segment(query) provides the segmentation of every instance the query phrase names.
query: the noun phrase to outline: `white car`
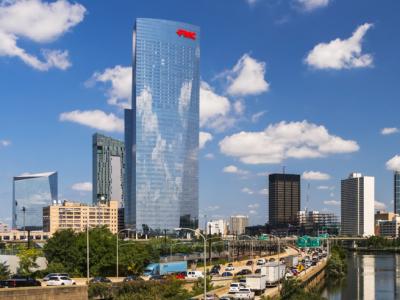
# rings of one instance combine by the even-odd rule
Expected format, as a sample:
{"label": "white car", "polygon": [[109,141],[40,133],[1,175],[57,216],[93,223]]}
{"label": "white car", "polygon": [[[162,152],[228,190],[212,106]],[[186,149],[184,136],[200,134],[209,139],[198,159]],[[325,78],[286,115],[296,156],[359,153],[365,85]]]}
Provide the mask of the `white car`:
{"label": "white car", "polygon": [[70,278],[65,276],[51,276],[47,282],[47,286],[55,286],[72,285],[76,285],[76,282]]}
{"label": "white car", "polygon": [[252,289],[248,288],[242,288],[234,295],[234,299],[248,299],[253,300],[255,297],[255,293],[250,290]]}
{"label": "white car", "polygon": [[240,288],[244,287],[238,282],[232,282],[230,285],[229,289],[229,293],[235,293],[239,292]]}
{"label": "white car", "polygon": [[187,274],[186,279],[195,279],[204,278],[204,276],[202,272],[200,271],[188,271]]}
{"label": "white car", "polygon": [[233,271],[236,269],[232,266],[227,266],[226,268],[225,266],[225,271]]}
{"label": "white car", "polygon": [[266,263],[265,259],[259,259],[258,258],[257,263],[258,266],[263,265]]}

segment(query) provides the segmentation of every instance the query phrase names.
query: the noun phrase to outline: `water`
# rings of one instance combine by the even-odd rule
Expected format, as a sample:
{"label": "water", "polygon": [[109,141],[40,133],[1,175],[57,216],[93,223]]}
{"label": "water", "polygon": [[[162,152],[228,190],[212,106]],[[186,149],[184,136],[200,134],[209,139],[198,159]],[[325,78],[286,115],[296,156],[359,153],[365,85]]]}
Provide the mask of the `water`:
{"label": "water", "polygon": [[369,254],[349,253],[348,258],[348,272],[346,278],[341,282],[336,284],[328,282],[321,295],[330,300],[400,300],[400,254]]}

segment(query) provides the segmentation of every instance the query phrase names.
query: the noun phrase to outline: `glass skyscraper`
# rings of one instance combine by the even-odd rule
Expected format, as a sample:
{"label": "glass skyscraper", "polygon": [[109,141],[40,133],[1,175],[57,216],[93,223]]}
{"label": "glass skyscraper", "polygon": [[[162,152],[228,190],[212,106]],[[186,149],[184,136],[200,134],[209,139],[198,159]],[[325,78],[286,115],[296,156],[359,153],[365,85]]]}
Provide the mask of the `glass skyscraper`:
{"label": "glass skyscraper", "polygon": [[199,124],[199,80],[200,40],[199,27],[184,23],[162,20],[140,18],[136,20],[133,36],[133,85],[132,108],[125,111],[126,178],[125,219],[125,226],[141,232],[170,230],[177,227],[198,227],[198,146]]}
{"label": "glass skyscraper", "polygon": [[119,202],[119,207],[123,207],[124,183],[125,161],[124,157],[125,155],[125,149],[124,142],[96,133],[93,137],[92,149],[93,153],[92,172],[93,170],[93,203],[95,204],[100,201],[104,201],[107,202],[111,200],[115,200]]}
{"label": "glass skyscraper", "polygon": [[394,176],[394,211],[396,214],[400,214],[400,171],[395,171]]}
{"label": "glass skyscraper", "polygon": [[47,172],[49,173],[25,174],[13,178],[13,210],[12,225],[13,229],[32,230],[37,230],[43,228],[43,207],[47,206],[58,200],[57,172]]}

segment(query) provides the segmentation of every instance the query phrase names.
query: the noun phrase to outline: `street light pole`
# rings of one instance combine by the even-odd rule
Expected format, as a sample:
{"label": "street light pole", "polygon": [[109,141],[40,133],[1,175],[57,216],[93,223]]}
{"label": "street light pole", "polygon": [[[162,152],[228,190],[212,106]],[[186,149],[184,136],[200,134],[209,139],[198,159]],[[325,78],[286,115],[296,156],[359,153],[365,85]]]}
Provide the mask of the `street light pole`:
{"label": "street light pole", "polygon": [[186,230],[193,231],[191,232],[197,233],[203,238],[204,244],[204,281],[204,300],[207,298],[207,277],[206,279],[207,274],[206,265],[207,261],[206,256],[206,242],[207,240],[205,236],[201,233],[191,228],[178,228],[174,229],[177,231]]}
{"label": "street light pole", "polygon": [[87,284],[89,284],[90,273],[90,269],[89,254],[90,249],[89,244],[89,224],[87,224],[86,229],[86,239],[87,247],[86,251],[87,257]]}

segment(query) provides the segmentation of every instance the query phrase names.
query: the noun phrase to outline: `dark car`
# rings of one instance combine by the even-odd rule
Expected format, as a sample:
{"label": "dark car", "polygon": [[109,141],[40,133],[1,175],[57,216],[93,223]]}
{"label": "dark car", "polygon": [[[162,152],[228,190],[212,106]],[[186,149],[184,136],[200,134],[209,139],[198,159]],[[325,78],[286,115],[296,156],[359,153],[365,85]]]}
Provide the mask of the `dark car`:
{"label": "dark car", "polygon": [[150,276],[149,280],[161,280],[165,279],[165,276],[163,275],[154,274]]}
{"label": "dark car", "polygon": [[251,260],[250,260],[246,262],[246,266],[252,266],[253,265],[253,261]]}
{"label": "dark car", "polygon": [[90,281],[90,283],[111,283],[111,280],[105,277],[98,276],[93,278]]}
{"label": "dark car", "polygon": [[33,278],[25,276],[15,275],[10,278],[11,279],[0,281],[0,287],[14,288],[21,287],[28,287],[41,286],[41,283]]}
{"label": "dark car", "polygon": [[251,270],[247,269],[243,269],[235,274],[238,276],[242,276],[245,275],[252,274]]}
{"label": "dark car", "polygon": [[260,274],[261,273],[261,269],[259,268],[255,270],[255,274]]}
{"label": "dark car", "polygon": [[129,275],[123,279],[123,282],[129,282],[136,281],[140,280],[139,281],[143,280],[140,276],[136,275]]}
{"label": "dark car", "polygon": [[224,272],[220,275],[223,277],[231,277],[234,275],[230,272]]}

